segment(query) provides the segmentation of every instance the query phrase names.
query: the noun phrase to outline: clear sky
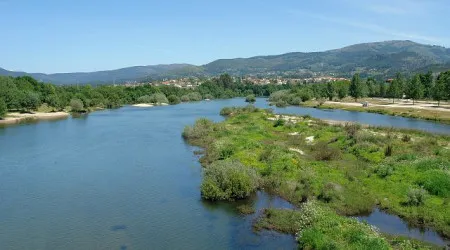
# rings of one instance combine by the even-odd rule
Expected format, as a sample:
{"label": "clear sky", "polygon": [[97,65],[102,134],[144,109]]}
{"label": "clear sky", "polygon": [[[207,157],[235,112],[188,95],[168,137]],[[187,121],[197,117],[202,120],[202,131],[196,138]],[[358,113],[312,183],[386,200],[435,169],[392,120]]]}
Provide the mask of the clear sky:
{"label": "clear sky", "polygon": [[2,28],[0,43],[0,67],[10,70],[47,73],[104,70],[139,65],[178,63],[204,64],[217,59],[276,54],[297,51],[306,52],[327,50],[357,43],[400,39],[450,47],[450,0],[276,0],[229,0],[225,1],[201,0],[167,0],[161,1],[139,0],[0,0],[0,21]]}

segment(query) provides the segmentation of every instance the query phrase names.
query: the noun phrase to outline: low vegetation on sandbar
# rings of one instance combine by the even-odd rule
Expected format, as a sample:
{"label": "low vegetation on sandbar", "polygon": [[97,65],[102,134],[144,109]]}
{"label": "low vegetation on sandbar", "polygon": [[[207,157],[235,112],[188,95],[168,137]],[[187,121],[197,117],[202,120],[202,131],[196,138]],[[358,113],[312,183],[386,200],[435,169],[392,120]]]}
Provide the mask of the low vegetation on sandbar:
{"label": "low vegetation on sandbar", "polygon": [[[185,128],[183,136],[190,143],[204,148],[204,154],[200,161],[205,168],[201,192],[203,198],[215,200],[234,200],[243,198],[259,187],[277,194],[303,209],[301,214],[288,210],[267,210],[255,227],[272,229],[297,234],[299,245],[308,248],[370,249],[387,249],[392,247],[402,249],[415,248],[416,243],[408,240],[394,240],[381,234],[371,227],[348,217],[370,212],[376,207],[401,217],[413,225],[432,228],[446,237],[450,236],[450,163],[450,137],[417,131],[372,127],[363,127],[356,124],[331,124],[309,117],[275,115],[269,110],[261,110],[251,106],[241,108],[226,108],[220,113],[228,117],[224,122],[216,123],[201,118],[193,125]],[[335,230],[336,226],[343,230]],[[310,210],[310,214],[303,212]]]}

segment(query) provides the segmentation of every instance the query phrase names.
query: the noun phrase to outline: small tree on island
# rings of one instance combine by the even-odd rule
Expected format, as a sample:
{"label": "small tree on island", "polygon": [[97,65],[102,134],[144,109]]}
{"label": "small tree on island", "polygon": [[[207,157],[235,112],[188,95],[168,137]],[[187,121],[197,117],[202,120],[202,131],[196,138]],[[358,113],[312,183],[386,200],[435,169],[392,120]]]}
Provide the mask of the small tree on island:
{"label": "small tree on island", "polygon": [[358,99],[358,98],[362,97],[363,93],[363,88],[359,73],[355,73],[352,78],[351,83],[349,89],[350,96],[354,98],[356,102]]}
{"label": "small tree on island", "polygon": [[256,98],[255,95],[248,95],[245,100],[245,101],[249,103],[253,103],[256,102]]}

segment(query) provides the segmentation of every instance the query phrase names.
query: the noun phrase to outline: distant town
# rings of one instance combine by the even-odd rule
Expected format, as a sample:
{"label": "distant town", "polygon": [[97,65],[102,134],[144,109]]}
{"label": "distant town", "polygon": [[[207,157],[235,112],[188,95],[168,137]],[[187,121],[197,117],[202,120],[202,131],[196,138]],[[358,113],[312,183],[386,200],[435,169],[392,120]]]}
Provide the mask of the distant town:
{"label": "distant town", "polygon": [[[314,83],[334,82],[339,81],[350,81],[346,78],[327,76],[322,76],[306,78],[286,78],[280,77],[266,78],[262,78],[247,76],[249,77],[233,77],[235,81],[240,82],[248,84],[261,85],[273,84],[278,85],[291,84]],[[165,79],[157,81],[145,81],[141,82],[135,81],[129,81],[123,84],[114,84],[117,85],[124,85],[128,87],[141,86],[147,85],[162,86],[172,86],[182,88],[193,88],[197,87],[206,81],[213,78],[197,77],[187,77],[189,78],[169,79]]]}

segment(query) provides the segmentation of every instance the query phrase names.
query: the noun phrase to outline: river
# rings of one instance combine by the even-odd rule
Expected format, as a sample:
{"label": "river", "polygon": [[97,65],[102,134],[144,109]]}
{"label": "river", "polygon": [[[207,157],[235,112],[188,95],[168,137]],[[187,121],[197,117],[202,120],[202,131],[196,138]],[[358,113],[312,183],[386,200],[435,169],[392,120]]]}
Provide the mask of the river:
{"label": "river", "polygon": [[[234,205],[224,203],[216,204],[206,203],[201,200],[199,190],[201,178],[201,168],[194,153],[196,149],[186,144],[180,136],[184,126],[193,124],[197,118],[204,117],[217,121],[224,119],[218,114],[221,108],[227,106],[246,105],[241,98],[149,108],[124,107],[120,109],[95,112],[80,118],[70,118],[65,120],[7,127],[0,130],[0,249],[212,249],[292,249],[296,247],[294,236],[271,232],[253,233],[251,229],[252,217],[241,216],[235,210]],[[450,133],[450,126],[398,117],[379,116],[391,121],[390,125],[403,124],[426,124],[428,130],[443,133]],[[259,192],[253,202],[257,208],[286,206],[283,202]],[[347,115],[357,117],[359,121],[365,123],[360,117],[376,115],[360,113]],[[327,119],[348,118],[339,112],[339,117],[326,117]],[[276,110],[285,113],[290,113],[291,108]],[[258,100],[257,105],[267,107],[266,103]],[[309,113],[298,108],[296,113],[303,114]]]}

